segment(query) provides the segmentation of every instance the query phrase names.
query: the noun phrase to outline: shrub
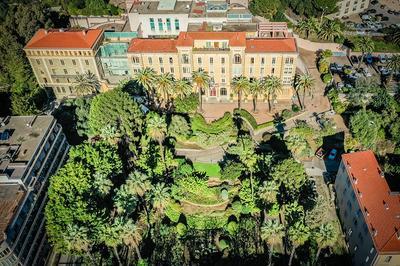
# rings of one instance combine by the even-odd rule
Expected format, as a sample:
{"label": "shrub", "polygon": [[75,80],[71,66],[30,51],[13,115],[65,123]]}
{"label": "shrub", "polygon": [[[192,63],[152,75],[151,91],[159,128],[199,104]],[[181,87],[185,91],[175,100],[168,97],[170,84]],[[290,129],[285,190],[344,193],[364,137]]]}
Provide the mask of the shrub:
{"label": "shrub", "polygon": [[240,163],[232,161],[228,161],[228,163],[224,165],[222,169],[221,170],[221,179],[224,180],[230,180],[234,181],[238,179],[241,175],[241,174],[244,169],[244,167],[242,163]]}
{"label": "shrub", "polygon": [[226,227],[227,232],[231,235],[235,235],[236,234],[238,230],[238,226],[237,222],[233,221],[232,221],[228,223]]}
{"label": "shrub", "polygon": [[222,200],[226,201],[227,199],[228,201],[229,196],[228,191],[226,189],[222,189],[221,191],[221,195],[220,195]]}
{"label": "shrub", "polygon": [[189,125],[185,118],[183,116],[177,115],[173,115],[171,121],[171,122],[168,128],[168,131],[171,136],[175,136],[176,137],[181,136],[186,138],[187,137],[191,134],[191,130]]}
{"label": "shrub", "polygon": [[176,226],[176,228],[178,235],[182,237],[183,236],[187,233],[187,229],[186,225],[182,223],[178,223]]}
{"label": "shrub", "polygon": [[196,93],[192,93],[192,94],[182,99],[178,98],[174,100],[174,103],[175,111],[179,113],[194,113],[196,110],[199,104],[198,94]]}
{"label": "shrub", "polygon": [[228,240],[223,239],[219,241],[219,245],[221,250],[223,250],[227,248],[229,248],[229,244]]}
{"label": "shrub", "polygon": [[325,74],[329,72],[329,63],[325,61],[320,61],[318,64],[318,69],[321,74]]}
{"label": "shrub", "polygon": [[300,111],[300,107],[296,104],[292,104],[291,108],[293,113],[294,111],[296,113]]}
{"label": "shrub", "polygon": [[166,216],[173,222],[177,223],[179,220],[181,213],[182,210],[180,204],[176,202],[172,202],[167,205],[165,212]]}
{"label": "shrub", "polygon": [[283,109],[281,114],[282,118],[286,120],[286,119],[290,118],[293,114],[293,112],[287,109]]}
{"label": "shrub", "polygon": [[278,203],[274,203],[271,207],[271,209],[269,209],[268,214],[269,216],[274,217],[278,216],[279,214],[279,209],[280,211],[279,205]]}
{"label": "shrub", "polygon": [[251,125],[253,129],[256,129],[258,125],[256,119],[247,111],[243,109],[235,109],[234,111],[234,115],[237,115],[243,118],[248,121],[250,125]]}
{"label": "shrub", "polygon": [[332,80],[333,78],[331,74],[329,73],[327,73],[323,75],[322,79],[325,84],[329,84]]}
{"label": "shrub", "polygon": [[191,120],[191,124],[193,132],[198,132],[198,131],[209,134],[216,134],[232,129],[233,125],[233,121],[232,116],[229,112],[226,112],[223,117],[220,118],[210,123],[207,123],[202,115],[197,113],[193,116]]}

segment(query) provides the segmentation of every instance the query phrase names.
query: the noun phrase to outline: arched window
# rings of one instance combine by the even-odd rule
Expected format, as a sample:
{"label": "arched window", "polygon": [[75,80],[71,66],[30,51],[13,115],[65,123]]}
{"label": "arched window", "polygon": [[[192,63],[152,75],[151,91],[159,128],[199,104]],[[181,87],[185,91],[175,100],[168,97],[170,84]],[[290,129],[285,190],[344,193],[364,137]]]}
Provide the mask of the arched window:
{"label": "arched window", "polygon": [[241,58],[240,54],[235,54],[234,57],[234,64],[241,64]]}
{"label": "arched window", "polygon": [[220,88],[220,96],[226,96],[227,94],[227,89],[223,87],[224,88]]}

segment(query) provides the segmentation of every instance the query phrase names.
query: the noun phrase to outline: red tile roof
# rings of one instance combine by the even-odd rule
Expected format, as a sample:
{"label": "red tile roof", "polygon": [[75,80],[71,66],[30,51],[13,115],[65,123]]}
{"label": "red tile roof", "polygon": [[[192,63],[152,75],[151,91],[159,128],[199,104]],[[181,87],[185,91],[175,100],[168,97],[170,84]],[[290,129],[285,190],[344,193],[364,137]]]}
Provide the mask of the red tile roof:
{"label": "red tile roof", "polygon": [[164,52],[177,52],[176,45],[176,40],[172,39],[139,39],[137,38],[132,40],[128,49],[128,52],[135,53],[143,53]]}
{"label": "red tile roof", "polygon": [[178,37],[177,42],[177,46],[193,46],[194,40],[229,40],[229,46],[245,46],[246,44],[246,33],[244,32],[181,32]]}
{"label": "red tile roof", "polygon": [[70,29],[62,31],[54,29],[52,30],[39,29],[27,44],[25,47],[27,49],[43,48],[54,49],[58,48],[73,49],[89,49],[93,47],[101,35],[103,31],[100,29],[76,30]]}
{"label": "red tile roof", "polygon": [[246,42],[246,52],[248,53],[267,52],[296,52],[297,50],[296,43],[294,38],[279,38],[275,39],[248,39]]}
{"label": "red tile roof", "polygon": [[[392,193],[385,178],[381,177],[381,171],[377,161],[372,151],[363,151],[342,155],[343,162],[351,179],[356,178],[357,182],[351,182],[359,203],[361,210],[362,210],[372,238],[374,242],[376,250],[380,252],[400,252],[400,241],[397,237],[396,231],[400,229],[400,194]],[[376,234],[374,237],[374,230]]]}

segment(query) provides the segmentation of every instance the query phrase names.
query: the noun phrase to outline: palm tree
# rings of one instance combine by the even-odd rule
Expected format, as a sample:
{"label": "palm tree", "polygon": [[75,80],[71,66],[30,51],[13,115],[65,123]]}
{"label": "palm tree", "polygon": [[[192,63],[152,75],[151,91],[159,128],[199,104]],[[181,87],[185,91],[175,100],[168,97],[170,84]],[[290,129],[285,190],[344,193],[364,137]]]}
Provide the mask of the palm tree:
{"label": "palm tree", "polygon": [[394,41],[392,42],[398,45],[400,45],[400,29],[398,26],[393,32],[391,36],[391,40]]}
{"label": "palm tree", "polygon": [[147,95],[149,102],[151,98],[151,96],[154,96],[154,89],[153,89],[156,78],[156,74],[154,70],[148,67],[140,69],[136,74],[135,74],[133,78],[137,83],[143,87]]}
{"label": "palm tree", "polygon": [[199,70],[195,71],[193,71],[192,75],[192,79],[194,83],[195,83],[198,90],[199,96],[199,104],[200,102],[199,111],[201,112],[203,111],[202,106],[202,97],[203,91],[204,89],[209,87],[210,79],[210,77],[207,72],[200,68]]}
{"label": "palm tree", "polygon": [[297,221],[293,226],[289,227],[288,234],[288,236],[292,244],[292,250],[290,255],[289,264],[287,265],[291,266],[293,258],[296,248],[302,245],[309,239],[310,235],[310,230],[303,222]]}
{"label": "palm tree", "polygon": [[338,233],[336,227],[331,223],[327,223],[320,226],[319,226],[313,234],[315,239],[318,246],[318,249],[315,260],[315,264],[317,263],[321,250],[324,248],[332,246],[336,243]]}
{"label": "palm tree", "polygon": [[165,209],[169,202],[170,198],[170,188],[166,187],[164,183],[157,183],[154,187],[152,191],[152,199],[153,207],[161,214],[163,214]]}
{"label": "palm tree", "polygon": [[270,75],[265,78],[263,82],[264,85],[263,86],[265,93],[266,91],[267,96],[269,111],[270,113],[271,109],[271,98],[274,102],[276,100],[277,94],[278,93],[282,91],[282,83],[280,79],[278,77]]}
{"label": "palm tree", "polygon": [[249,91],[253,98],[253,112],[256,112],[257,110],[256,108],[258,95],[259,95],[263,88],[263,85],[261,80],[259,79],[255,79],[250,82]]}
{"label": "palm tree", "polygon": [[[126,190],[131,194],[139,197],[139,200],[146,214],[147,219],[148,227],[150,227],[150,216],[149,212],[147,208],[145,197],[145,193],[151,189],[151,183],[148,176],[138,171],[133,171],[135,172],[130,173],[126,182],[127,189]],[[126,206],[129,207],[131,206]]]}
{"label": "palm tree", "polygon": [[375,46],[375,45],[371,38],[367,36],[361,36],[356,39],[354,44],[356,48],[360,50],[362,54],[358,66],[359,69],[361,65],[361,64],[363,61],[366,53],[370,53],[374,50]]}
{"label": "palm tree", "polygon": [[388,61],[387,67],[391,69],[391,74],[390,79],[392,79],[394,75],[394,73],[399,73],[400,71],[400,55],[394,54],[393,54],[391,58]]}
{"label": "palm tree", "polygon": [[70,251],[73,251],[79,253],[86,253],[89,258],[94,262],[94,260],[90,252],[91,247],[93,243],[92,242],[89,237],[88,229],[84,227],[81,227],[75,224],[71,225],[72,224],[67,224],[66,234],[63,238],[66,244],[66,249]]}
{"label": "palm tree", "polygon": [[306,38],[308,39],[310,35],[315,34],[319,32],[320,25],[319,21],[315,18],[311,18],[307,19],[304,19],[300,20],[296,26],[297,31],[298,31],[303,34],[305,34]]}
{"label": "palm tree", "polygon": [[[309,74],[304,74],[302,75],[297,75],[296,80],[295,88],[297,97],[301,108],[304,109],[305,107],[305,96],[307,90],[310,96],[311,95],[313,99],[313,94],[314,90],[315,82],[314,78]],[[303,90],[303,99],[302,103],[300,100],[299,93],[299,91]]]}
{"label": "palm tree", "polygon": [[343,30],[342,32],[341,24],[336,20],[325,19],[322,23],[321,28],[318,34],[318,37],[324,40],[328,40],[333,41],[335,38],[340,37],[343,35]]}
{"label": "palm tree", "polygon": [[[263,201],[264,205],[269,205],[275,203],[277,200],[277,195],[279,190],[279,186],[275,181],[271,180],[272,181],[264,181],[262,185],[262,186],[259,187],[258,194],[259,199]],[[264,213],[264,221],[267,217],[266,212],[266,208],[263,209]]]}
{"label": "palm tree", "polygon": [[88,94],[96,93],[100,91],[100,85],[99,81],[97,77],[93,72],[88,71],[85,73],[76,75],[75,80],[76,84],[74,87],[75,91],[78,96],[80,96]]}
{"label": "palm tree", "polygon": [[[158,76],[155,81],[156,89],[157,93],[162,95],[162,98],[168,102],[169,102],[169,96],[172,94],[174,85],[174,78],[171,73],[165,73]],[[160,103],[161,105],[161,100]]]}
{"label": "palm tree", "polygon": [[238,77],[235,77],[232,82],[232,88],[238,96],[238,109],[241,109],[241,96],[244,91],[248,90],[249,86],[249,81],[246,77],[242,76]]}
{"label": "palm tree", "polygon": [[141,254],[139,249],[139,245],[142,239],[142,232],[141,228],[134,223],[132,219],[128,219],[126,220],[122,220],[121,222],[123,226],[122,225],[122,230],[121,235],[123,243],[127,246],[128,246],[128,254],[127,265],[130,265],[130,249],[132,246],[135,250],[139,260],[141,260],[142,259]]}
{"label": "palm tree", "polygon": [[121,234],[122,230],[122,225],[119,220],[117,220],[112,224],[107,224],[103,226],[102,227],[100,231],[99,237],[100,241],[104,242],[105,245],[113,250],[114,254],[117,259],[119,265],[121,266],[123,265],[120,258],[118,251],[118,247],[122,242]]}
{"label": "palm tree", "polygon": [[192,90],[192,87],[188,81],[184,79],[179,79],[181,80],[177,80],[174,85],[174,96],[175,94],[178,98],[182,99],[191,94]]}
{"label": "palm tree", "polygon": [[281,241],[283,236],[284,236],[284,225],[280,224],[278,220],[267,220],[261,227],[261,239],[266,242],[269,247],[269,265],[273,264],[272,263],[272,259],[273,249],[274,245],[275,245]]}
{"label": "palm tree", "polygon": [[154,112],[149,114],[149,117],[147,123],[147,133],[149,137],[158,142],[162,159],[162,162],[165,163],[163,143],[167,133],[167,124],[165,120],[165,117],[161,116]]}

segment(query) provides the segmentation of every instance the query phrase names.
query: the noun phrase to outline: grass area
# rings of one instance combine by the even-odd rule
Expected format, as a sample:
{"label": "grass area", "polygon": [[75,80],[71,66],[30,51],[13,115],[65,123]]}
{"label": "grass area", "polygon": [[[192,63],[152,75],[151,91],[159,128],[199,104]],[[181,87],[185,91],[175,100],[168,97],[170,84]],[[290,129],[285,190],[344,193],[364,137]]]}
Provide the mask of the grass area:
{"label": "grass area", "polygon": [[199,172],[204,172],[210,177],[220,177],[220,166],[216,163],[211,163],[195,162],[194,164],[193,162],[194,169]]}

